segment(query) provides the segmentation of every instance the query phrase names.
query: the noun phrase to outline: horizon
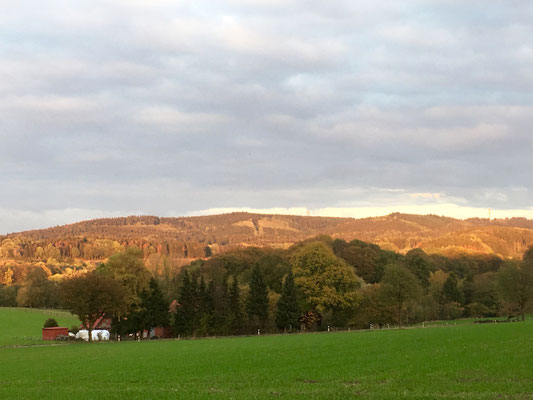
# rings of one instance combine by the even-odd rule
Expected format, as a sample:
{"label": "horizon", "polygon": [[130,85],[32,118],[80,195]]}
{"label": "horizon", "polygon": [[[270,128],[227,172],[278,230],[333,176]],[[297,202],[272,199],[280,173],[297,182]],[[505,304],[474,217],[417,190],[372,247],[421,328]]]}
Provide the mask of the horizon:
{"label": "horizon", "polygon": [[496,216],[492,208],[489,216],[489,209],[486,210],[486,216],[476,215],[466,216],[460,217],[440,214],[432,212],[425,213],[394,210],[389,212],[383,211],[383,214],[367,214],[368,210],[359,213],[359,215],[348,215],[349,211],[344,210],[335,212],[330,211],[329,214],[325,212],[319,213],[321,211],[309,210],[302,208],[296,208],[288,210],[284,210],[280,208],[266,209],[234,208],[227,208],[223,209],[213,209],[200,211],[196,214],[182,215],[174,215],[168,216],[138,213],[108,216],[102,216],[77,220],[73,220],[68,222],[14,231],[4,232],[0,231],[0,235],[4,236],[22,233],[27,231],[44,230],[62,226],[70,225],[87,221],[103,219],[149,216],[164,218],[182,218],[212,216],[236,213],[243,213],[264,215],[283,216],[324,217],[354,219],[377,218],[389,216],[395,214],[405,215],[432,216],[464,220],[479,218],[480,219],[486,219],[490,221],[516,218],[533,219],[533,213],[529,216],[526,215],[505,213],[504,215],[496,210]]}

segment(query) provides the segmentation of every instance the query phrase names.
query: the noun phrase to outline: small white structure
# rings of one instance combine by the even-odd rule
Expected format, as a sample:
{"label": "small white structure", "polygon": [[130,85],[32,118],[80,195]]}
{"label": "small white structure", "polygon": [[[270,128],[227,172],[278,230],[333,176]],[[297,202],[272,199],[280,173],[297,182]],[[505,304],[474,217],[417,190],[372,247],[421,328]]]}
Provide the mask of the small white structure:
{"label": "small white structure", "polygon": [[[109,341],[110,339],[110,335],[109,331],[105,330],[92,330],[91,334],[93,342],[94,341],[104,341],[102,340]],[[83,329],[79,331],[76,335],[76,339],[82,339],[88,342],[89,338],[88,330]]]}

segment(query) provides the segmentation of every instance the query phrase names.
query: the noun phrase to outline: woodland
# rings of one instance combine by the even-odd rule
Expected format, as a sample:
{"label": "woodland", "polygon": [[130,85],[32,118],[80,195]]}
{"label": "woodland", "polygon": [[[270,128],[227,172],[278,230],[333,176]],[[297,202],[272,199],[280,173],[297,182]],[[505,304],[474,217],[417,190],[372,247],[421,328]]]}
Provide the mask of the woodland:
{"label": "woodland", "polygon": [[[38,308],[64,308],[79,316],[81,321],[88,324],[104,313],[113,317],[113,334],[126,336],[156,326],[172,325],[175,335],[186,336],[239,335],[261,332],[287,332],[338,329],[363,329],[412,324],[425,321],[466,317],[489,319],[500,317],[511,319],[523,319],[530,307],[533,296],[533,248],[527,249],[520,258],[503,258],[495,254],[467,253],[451,256],[427,253],[418,247],[403,253],[386,250],[375,244],[355,239],[349,241],[324,234],[297,242],[286,249],[269,247],[244,247],[216,254],[207,253],[185,265],[177,267],[164,260],[157,268],[148,267],[150,256],[145,247],[121,244],[107,239],[105,250],[110,255],[102,261],[68,266],[69,258],[55,246],[48,244],[43,250],[43,257],[67,262],[37,262],[16,268],[8,263],[2,267],[2,284],[0,288],[0,306],[14,306]],[[178,306],[169,313],[169,307],[175,299]],[[2,241],[3,252],[10,239]]]}

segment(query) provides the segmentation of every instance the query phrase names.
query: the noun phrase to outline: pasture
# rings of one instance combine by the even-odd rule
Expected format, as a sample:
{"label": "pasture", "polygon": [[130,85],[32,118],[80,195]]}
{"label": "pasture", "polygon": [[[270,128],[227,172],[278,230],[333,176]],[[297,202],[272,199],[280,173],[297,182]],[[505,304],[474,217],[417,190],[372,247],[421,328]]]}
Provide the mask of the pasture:
{"label": "pasture", "polygon": [[69,328],[73,325],[80,325],[79,319],[68,312],[56,310],[46,310],[19,308],[0,308],[0,346],[13,345],[20,345],[39,344],[43,343],[41,329],[46,319],[53,318],[58,322],[59,326],[65,326]]}
{"label": "pasture", "polygon": [[500,324],[470,325],[394,330],[370,331],[188,340],[169,340],[111,343],[75,343],[59,346],[42,346],[15,348],[0,347],[0,398],[4,399],[210,399],[266,399],[275,398],[298,399],[343,399],[348,398],[391,399],[432,399],[436,398],[465,399],[533,399],[533,322]]}

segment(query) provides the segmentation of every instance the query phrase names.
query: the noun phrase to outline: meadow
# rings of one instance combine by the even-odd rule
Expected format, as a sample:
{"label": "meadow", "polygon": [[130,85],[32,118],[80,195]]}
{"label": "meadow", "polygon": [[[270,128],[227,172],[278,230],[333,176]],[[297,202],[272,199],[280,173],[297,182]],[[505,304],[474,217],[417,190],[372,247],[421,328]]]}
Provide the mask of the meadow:
{"label": "meadow", "polygon": [[79,326],[80,322],[79,319],[68,312],[57,310],[46,310],[22,308],[4,308],[0,307],[0,346],[15,345],[25,345],[50,343],[41,341],[42,335],[41,329],[46,319],[53,318],[58,322],[59,326],[71,327],[75,325]]}
{"label": "meadow", "polygon": [[[74,343],[57,346],[0,347],[0,399],[87,399],[91,398],[126,399],[263,399],[273,398],[302,399],[343,399],[348,397],[378,399],[432,399],[436,398],[487,399],[533,399],[533,322],[482,325],[464,324],[411,329],[281,335],[253,337],[182,340],[157,340],[136,342]],[[27,312],[19,316],[32,318],[36,315]],[[1,337],[6,337],[3,324]]]}

